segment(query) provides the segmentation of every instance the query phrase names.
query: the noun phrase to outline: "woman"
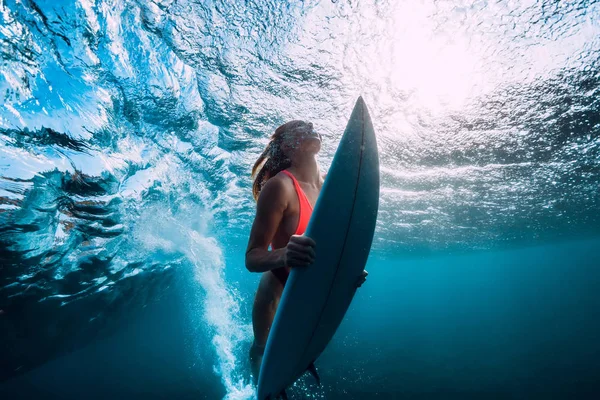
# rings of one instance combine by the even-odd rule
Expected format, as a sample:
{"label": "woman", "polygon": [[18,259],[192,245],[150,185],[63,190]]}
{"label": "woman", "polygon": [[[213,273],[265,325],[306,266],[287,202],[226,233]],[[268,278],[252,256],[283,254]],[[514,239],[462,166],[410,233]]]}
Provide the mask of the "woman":
{"label": "woman", "polygon": [[[313,130],[312,123],[294,120],[278,127],[265,149],[253,166],[253,194],[258,205],[248,244],[246,255],[246,266],[249,271],[262,273],[253,308],[252,317],[254,333],[254,341],[250,351],[250,356],[253,378],[257,379],[269,331],[289,273],[289,269],[307,266],[313,263],[315,255],[315,243],[311,238],[303,236],[324,181],[319,169],[316,157],[321,147],[321,136]],[[367,274],[365,270],[358,286],[363,283]]]}

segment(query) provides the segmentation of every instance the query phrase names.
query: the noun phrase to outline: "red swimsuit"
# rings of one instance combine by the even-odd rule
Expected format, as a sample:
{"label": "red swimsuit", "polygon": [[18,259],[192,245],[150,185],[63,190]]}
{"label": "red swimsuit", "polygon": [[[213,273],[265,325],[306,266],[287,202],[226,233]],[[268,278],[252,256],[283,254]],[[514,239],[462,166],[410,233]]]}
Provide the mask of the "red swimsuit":
{"label": "red swimsuit", "polygon": [[[299,215],[297,228],[294,234],[296,235],[300,235],[304,234],[308,225],[313,209],[306,195],[302,189],[294,175],[286,170],[281,171],[289,176],[292,180],[298,196],[299,204]],[[289,274],[289,268],[287,267],[272,270],[273,273],[284,285]]]}

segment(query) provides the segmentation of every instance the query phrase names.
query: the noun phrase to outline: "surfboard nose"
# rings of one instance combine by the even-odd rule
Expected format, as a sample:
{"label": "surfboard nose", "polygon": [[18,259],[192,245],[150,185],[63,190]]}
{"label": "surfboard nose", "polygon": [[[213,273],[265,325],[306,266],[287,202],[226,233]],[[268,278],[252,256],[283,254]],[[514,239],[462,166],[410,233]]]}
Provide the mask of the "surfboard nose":
{"label": "surfboard nose", "polygon": [[356,122],[363,122],[367,119],[369,119],[369,116],[366,104],[362,96],[359,96],[356,102],[352,113],[350,119],[355,121]]}

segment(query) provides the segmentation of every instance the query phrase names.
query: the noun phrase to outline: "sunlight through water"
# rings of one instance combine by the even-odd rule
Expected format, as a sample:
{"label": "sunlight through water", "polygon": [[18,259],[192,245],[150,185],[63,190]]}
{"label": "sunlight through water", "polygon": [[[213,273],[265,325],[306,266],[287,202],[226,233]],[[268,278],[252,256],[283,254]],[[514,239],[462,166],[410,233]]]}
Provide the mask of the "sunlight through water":
{"label": "sunlight through water", "polygon": [[0,308],[4,361],[0,381],[21,374],[75,348],[83,347],[114,322],[111,309],[133,314],[160,296],[178,270],[192,270],[196,278],[192,288],[197,300],[189,309],[190,322],[209,333],[214,369],[229,399],[251,398],[253,390],[244,364],[252,334],[244,297],[225,271],[243,271],[243,265],[227,265],[225,256],[231,243],[246,241],[255,208],[251,193],[250,169],[276,127],[289,119],[311,120],[325,139],[319,161],[327,170],[357,95],[363,95],[373,118],[381,157],[382,196],[373,250],[378,255],[409,257],[507,248],[600,234],[600,2],[531,0],[305,1],[80,0],[0,0],[0,92],[3,96],[0,119]]}

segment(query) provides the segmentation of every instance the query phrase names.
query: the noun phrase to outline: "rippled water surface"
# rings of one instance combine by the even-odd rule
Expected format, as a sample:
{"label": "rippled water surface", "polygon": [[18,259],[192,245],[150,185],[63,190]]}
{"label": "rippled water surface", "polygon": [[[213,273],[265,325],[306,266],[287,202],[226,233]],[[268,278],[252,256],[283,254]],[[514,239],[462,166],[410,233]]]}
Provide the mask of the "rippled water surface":
{"label": "rippled water surface", "polygon": [[210,343],[209,364],[230,398],[246,398],[252,390],[245,377],[245,347],[252,336],[246,307],[256,282],[248,280],[238,259],[254,213],[249,170],[274,128],[289,119],[310,119],[325,137],[320,162],[327,169],[356,97],[363,94],[373,118],[381,156],[382,195],[373,255],[395,259],[508,249],[600,235],[600,1],[268,1],[0,0],[0,91],[4,99],[0,112],[0,320],[3,359],[0,380],[19,374],[121,328],[125,320],[184,281],[191,287],[186,302],[188,327],[204,332],[194,349]]}

